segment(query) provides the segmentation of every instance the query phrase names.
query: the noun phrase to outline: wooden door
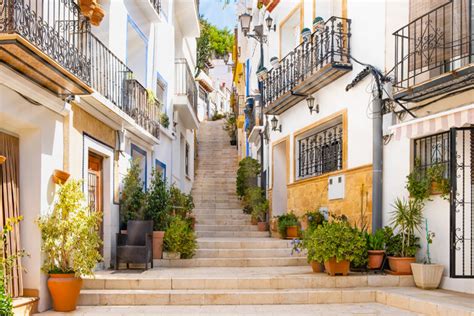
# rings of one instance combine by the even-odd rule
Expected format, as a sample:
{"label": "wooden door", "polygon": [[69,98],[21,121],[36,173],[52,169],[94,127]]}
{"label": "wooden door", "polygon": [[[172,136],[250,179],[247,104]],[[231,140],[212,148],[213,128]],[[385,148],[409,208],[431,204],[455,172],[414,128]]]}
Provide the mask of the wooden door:
{"label": "wooden door", "polygon": [[[93,212],[103,212],[103,158],[100,156],[93,153],[89,153],[88,162],[88,198],[90,210]],[[99,231],[102,242],[104,239],[103,222],[102,220]],[[100,252],[103,256],[103,246],[100,246]]]}

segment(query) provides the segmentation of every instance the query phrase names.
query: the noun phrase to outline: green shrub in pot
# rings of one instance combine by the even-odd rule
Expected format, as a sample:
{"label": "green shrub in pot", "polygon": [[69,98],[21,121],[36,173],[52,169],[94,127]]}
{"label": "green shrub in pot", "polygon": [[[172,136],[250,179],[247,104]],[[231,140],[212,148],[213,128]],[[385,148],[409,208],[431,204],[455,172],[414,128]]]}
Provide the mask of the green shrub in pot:
{"label": "green shrub in pot", "polygon": [[282,238],[286,238],[287,236],[287,228],[290,227],[298,226],[298,217],[292,212],[282,215],[278,218],[278,229],[279,233]]}
{"label": "green shrub in pot", "polygon": [[197,246],[196,236],[194,232],[187,221],[179,216],[174,216],[171,220],[165,234],[164,239],[164,251],[174,253],[179,253],[181,258],[186,259],[192,258],[194,256]]}

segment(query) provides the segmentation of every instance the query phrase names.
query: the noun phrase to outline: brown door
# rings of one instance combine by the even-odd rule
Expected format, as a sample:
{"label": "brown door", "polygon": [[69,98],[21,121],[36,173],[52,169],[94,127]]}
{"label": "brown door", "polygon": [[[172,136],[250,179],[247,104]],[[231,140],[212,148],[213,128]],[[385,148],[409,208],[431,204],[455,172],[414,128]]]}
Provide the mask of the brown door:
{"label": "brown door", "polygon": [[[90,152],[88,159],[88,194],[89,206],[91,211],[99,212],[103,212],[103,177],[102,173],[103,158],[100,156]],[[102,240],[104,240],[103,221],[102,221],[99,232]],[[103,255],[103,247],[102,245],[99,252]]]}

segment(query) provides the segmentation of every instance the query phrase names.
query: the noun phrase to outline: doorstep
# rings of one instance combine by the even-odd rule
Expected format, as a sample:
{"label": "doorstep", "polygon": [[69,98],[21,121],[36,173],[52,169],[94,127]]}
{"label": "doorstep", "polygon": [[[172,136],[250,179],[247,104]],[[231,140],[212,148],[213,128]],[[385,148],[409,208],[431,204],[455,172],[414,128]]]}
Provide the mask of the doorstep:
{"label": "doorstep", "polygon": [[15,316],[28,316],[32,315],[37,312],[38,304],[39,299],[36,297],[19,297],[13,299],[13,311]]}

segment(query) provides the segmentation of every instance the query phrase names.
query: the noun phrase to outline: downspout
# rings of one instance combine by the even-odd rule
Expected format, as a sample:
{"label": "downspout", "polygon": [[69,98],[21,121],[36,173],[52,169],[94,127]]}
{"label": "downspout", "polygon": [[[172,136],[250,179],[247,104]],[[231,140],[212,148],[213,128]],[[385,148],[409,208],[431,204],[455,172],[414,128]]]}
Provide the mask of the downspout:
{"label": "downspout", "polygon": [[372,70],[376,83],[376,87],[373,91],[372,111],[373,115],[372,122],[373,120],[373,160],[372,183],[372,232],[374,233],[378,229],[382,228],[382,214],[383,182],[383,121],[382,119],[383,115],[382,110],[383,106],[381,84],[379,74],[373,68]]}

